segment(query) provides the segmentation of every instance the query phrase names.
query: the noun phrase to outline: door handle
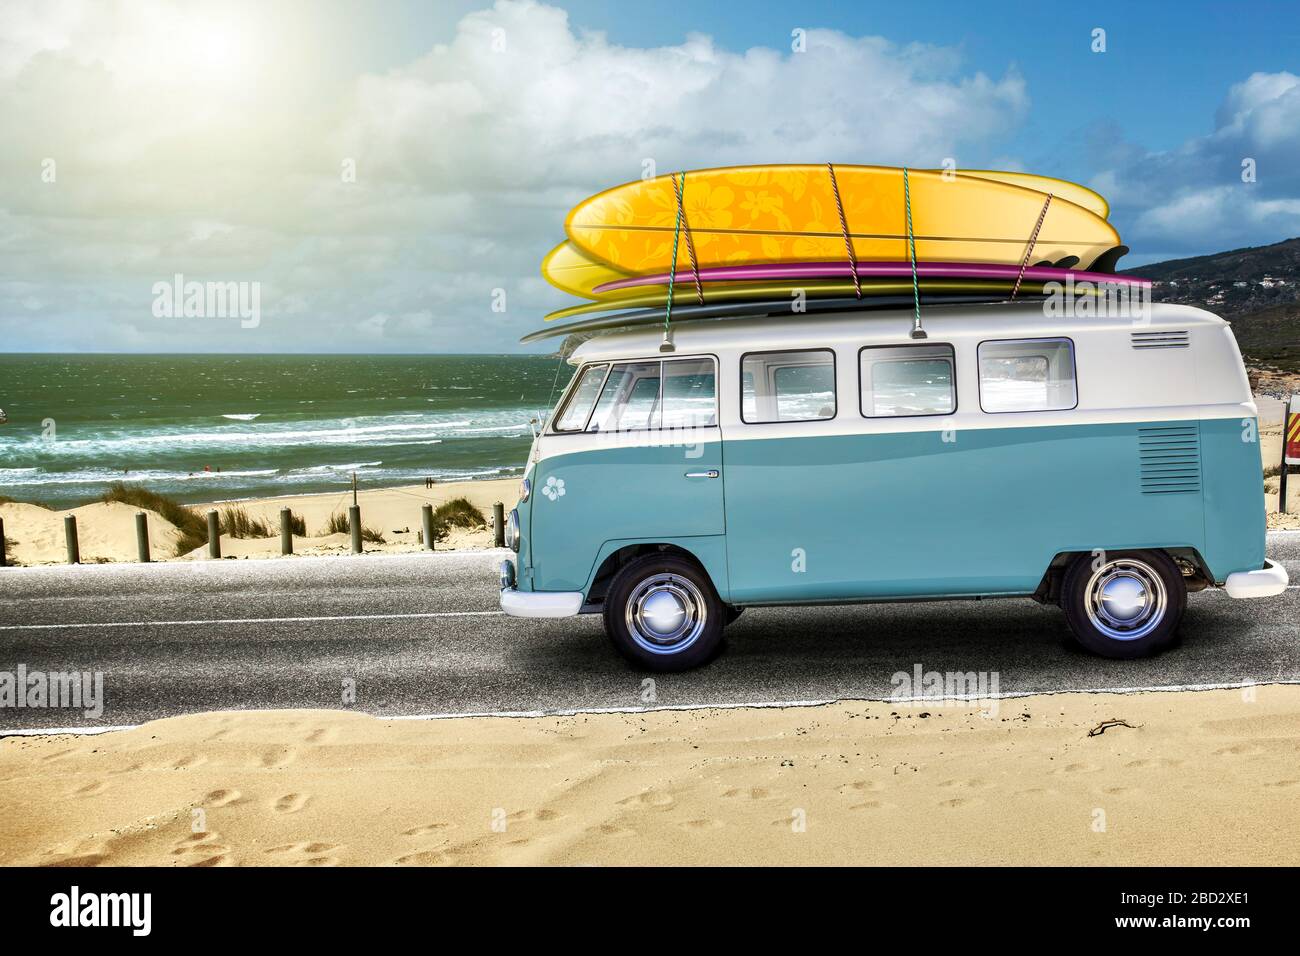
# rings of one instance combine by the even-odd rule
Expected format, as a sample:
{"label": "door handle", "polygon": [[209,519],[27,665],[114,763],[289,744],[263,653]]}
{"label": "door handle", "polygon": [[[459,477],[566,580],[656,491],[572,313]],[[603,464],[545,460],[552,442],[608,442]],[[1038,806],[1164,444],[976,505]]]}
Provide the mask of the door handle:
{"label": "door handle", "polygon": [[689,478],[718,478],[720,474],[719,470],[712,469],[707,471],[693,472],[689,472],[685,473],[684,477]]}

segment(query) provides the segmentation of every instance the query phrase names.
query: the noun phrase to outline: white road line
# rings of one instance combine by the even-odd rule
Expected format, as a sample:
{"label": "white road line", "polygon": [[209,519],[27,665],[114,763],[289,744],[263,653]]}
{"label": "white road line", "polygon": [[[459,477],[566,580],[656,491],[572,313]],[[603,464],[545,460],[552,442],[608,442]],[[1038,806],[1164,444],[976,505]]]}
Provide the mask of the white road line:
{"label": "white road line", "polygon": [[253,618],[115,622],[92,622],[57,624],[0,625],[0,631],[108,628],[163,626],[183,626],[233,624],[278,623],[301,623],[360,620],[409,619],[484,616],[502,616],[504,612],[497,610],[483,611],[469,611],[383,614]]}
{"label": "white road line", "polygon": [[[851,697],[797,700],[673,704],[647,707],[566,708],[549,710],[452,712],[415,715],[382,716],[366,714],[380,721],[442,720],[485,717],[512,718],[564,717],[581,715],[624,714],[632,715],[698,710],[791,709],[860,702],[938,705],[948,702],[979,703],[994,700],[1009,700],[1037,696],[1053,696],[1063,694],[1127,694],[1169,692],[1198,692],[1300,684],[1300,679],[1275,678],[1261,681],[1247,680],[1238,682],[1129,687],[1081,688],[1015,691],[988,695],[957,695],[946,697]],[[122,725],[109,727],[73,728],[40,728],[0,730],[0,737],[19,736],[90,735],[137,728],[144,725]],[[257,713],[257,711],[225,711],[222,713]]]}

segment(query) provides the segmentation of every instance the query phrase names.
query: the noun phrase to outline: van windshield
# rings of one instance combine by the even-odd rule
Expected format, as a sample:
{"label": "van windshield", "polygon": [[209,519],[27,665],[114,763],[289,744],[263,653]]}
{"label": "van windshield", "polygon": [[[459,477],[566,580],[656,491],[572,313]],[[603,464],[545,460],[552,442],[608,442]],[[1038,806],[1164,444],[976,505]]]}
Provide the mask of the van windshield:
{"label": "van windshield", "polygon": [[594,366],[583,373],[557,423],[556,430],[601,432],[708,427],[717,425],[715,368],[712,358],[696,359],[651,360]]}
{"label": "van windshield", "polygon": [[583,429],[605,376],[608,366],[601,364],[586,367],[580,374],[554,425],[555,431],[579,431]]}

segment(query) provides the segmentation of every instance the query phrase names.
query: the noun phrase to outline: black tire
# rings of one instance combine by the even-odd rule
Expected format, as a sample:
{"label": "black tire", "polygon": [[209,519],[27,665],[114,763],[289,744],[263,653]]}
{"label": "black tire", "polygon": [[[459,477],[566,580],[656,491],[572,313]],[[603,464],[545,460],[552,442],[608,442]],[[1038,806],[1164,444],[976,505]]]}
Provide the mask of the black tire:
{"label": "black tire", "polygon": [[[637,558],[620,570],[613,580],[605,598],[603,615],[606,632],[616,649],[628,660],[639,667],[661,672],[686,670],[707,663],[720,650],[727,609],[718,597],[707,574],[694,562],[672,554],[651,554]],[[661,624],[660,632],[651,627],[656,621]]]}
{"label": "black tire", "polygon": [[1116,551],[1093,555],[1081,555],[1070,565],[1064,577],[1060,602],[1070,628],[1078,642],[1089,651],[1108,658],[1131,659],[1147,656],[1175,643],[1187,600],[1187,590],[1181,573],[1175,563],[1162,551]]}
{"label": "black tire", "polygon": [[746,608],[727,605],[725,607],[725,617],[724,624],[728,626],[736,621],[741,615]]}

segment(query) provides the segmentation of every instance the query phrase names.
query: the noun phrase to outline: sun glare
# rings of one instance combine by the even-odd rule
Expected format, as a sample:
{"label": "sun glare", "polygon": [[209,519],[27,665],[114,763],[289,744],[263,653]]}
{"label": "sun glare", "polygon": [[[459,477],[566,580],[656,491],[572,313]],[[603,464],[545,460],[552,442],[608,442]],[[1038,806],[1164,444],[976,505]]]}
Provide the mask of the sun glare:
{"label": "sun glare", "polygon": [[234,96],[252,86],[251,81],[260,61],[260,30],[247,17],[220,10],[188,11],[152,22],[127,52],[131,59],[128,69],[140,80],[149,83],[162,83],[174,89],[198,89],[208,98]]}

